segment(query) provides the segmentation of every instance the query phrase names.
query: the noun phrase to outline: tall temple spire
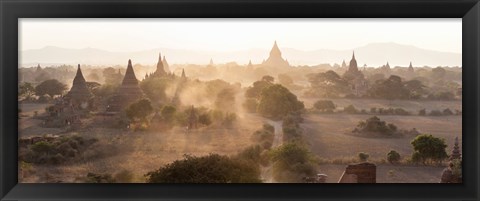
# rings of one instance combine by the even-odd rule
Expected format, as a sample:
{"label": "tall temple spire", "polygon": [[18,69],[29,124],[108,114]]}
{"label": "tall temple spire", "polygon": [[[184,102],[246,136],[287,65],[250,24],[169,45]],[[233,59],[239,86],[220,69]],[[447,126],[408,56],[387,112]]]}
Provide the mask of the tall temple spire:
{"label": "tall temple spire", "polygon": [[276,40],[270,52],[270,54],[267,60],[262,63],[264,65],[276,68],[281,68],[288,67],[290,66],[288,62],[282,58],[282,55],[280,50],[278,46]]}
{"label": "tall temple spire", "polygon": [[82,82],[85,83],[85,80],[82,72],[80,66],[80,64],[78,64],[77,69],[76,75],[73,81],[73,84],[80,83]]}
{"label": "tall temple spire", "polygon": [[412,62],[410,60],[409,68],[414,68],[412,66]]}
{"label": "tall temple spire", "polygon": [[270,57],[274,56],[275,57],[281,57],[281,53],[280,49],[279,49],[276,41],[275,41],[273,46],[270,52]]}
{"label": "tall temple spire", "polygon": [[451,156],[450,155],[450,160],[456,159],[460,159],[461,157],[460,149],[459,146],[458,137],[456,137],[455,140],[454,145]]}
{"label": "tall temple spire", "polygon": [[164,70],[166,73],[170,73],[171,72],[169,66],[169,65],[166,59],[166,58],[164,54],[162,62]]}
{"label": "tall temple spire", "polygon": [[139,99],[144,96],[142,91],[138,84],[138,81],[135,75],[131,60],[129,60],[127,68],[122,83],[118,89],[116,95],[109,100],[109,104],[107,108],[107,112],[118,112],[131,103]]}
{"label": "tall temple spire", "polygon": [[341,66],[342,68],[346,68],[347,66],[345,60],[346,59],[344,59]]}
{"label": "tall temple spire", "polygon": [[350,62],[349,68],[348,71],[353,72],[357,72],[358,70],[357,61],[356,61],[354,52],[353,50],[352,58]]}
{"label": "tall temple spire", "polygon": [[390,66],[388,61],[387,60],[386,68],[390,69]]}
{"label": "tall temple spire", "polygon": [[213,66],[214,65],[213,60],[211,57],[209,64],[211,66]]}
{"label": "tall temple spire", "polygon": [[86,81],[81,70],[80,65],[81,64],[78,64],[77,69],[76,75],[75,75],[72,86],[70,90],[67,94],[66,97],[71,100],[75,103],[80,103],[89,99],[92,95],[86,85]]}
{"label": "tall temple spire", "polygon": [[156,71],[154,72],[155,76],[163,76],[167,74],[165,70],[164,69],[163,61],[162,60],[161,53],[159,53],[159,59],[158,59]]}
{"label": "tall temple spire", "polygon": [[182,72],[181,76],[182,78],[186,78],[186,75],[184,69],[182,69]]}
{"label": "tall temple spire", "polygon": [[128,65],[126,71],[122,84],[123,85],[132,85],[130,84],[137,85],[138,83],[138,81],[135,75],[132,64],[131,60],[129,58],[128,63]]}

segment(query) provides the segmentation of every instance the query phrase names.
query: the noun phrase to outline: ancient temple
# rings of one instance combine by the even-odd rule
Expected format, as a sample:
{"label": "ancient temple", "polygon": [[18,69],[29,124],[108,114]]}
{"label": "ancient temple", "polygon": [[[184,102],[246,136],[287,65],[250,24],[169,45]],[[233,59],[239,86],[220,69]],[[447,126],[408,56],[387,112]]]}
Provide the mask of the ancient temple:
{"label": "ancient temple", "polygon": [[82,73],[80,66],[80,64],[78,64],[76,75],[75,75],[72,86],[69,92],[65,95],[64,99],[70,102],[71,104],[76,105],[81,105],[83,109],[87,107],[85,106],[88,106],[88,102],[92,97],[93,96],[86,84],[86,81]]}
{"label": "ancient temple", "polygon": [[283,68],[288,67],[290,66],[288,62],[282,58],[281,52],[277,45],[276,40],[270,52],[270,54],[267,60],[262,63],[263,65],[272,67],[277,68]]}
{"label": "ancient temple", "polygon": [[186,75],[184,69],[182,69],[181,79],[182,77],[182,79],[186,79]]}
{"label": "ancient temple", "polygon": [[122,82],[115,96],[110,99],[107,108],[106,112],[119,112],[131,103],[143,97],[144,95],[141,89],[138,84],[139,83],[135,75],[131,61],[129,59],[126,72]]}
{"label": "ancient temple", "polygon": [[246,69],[248,72],[252,72],[254,69],[253,65],[250,59],[249,62],[246,68]]}
{"label": "ancient temple", "polygon": [[356,62],[354,51],[351,59],[350,64],[347,70],[343,75],[344,78],[348,80],[353,80],[358,77],[360,76],[363,77],[363,73],[362,73],[358,70],[357,61]]}
{"label": "ancient temple", "polygon": [[162,77],[167,75],[167,72],[165,71],[162,59],[161,54],[159,54],[159,58],[157,63],[157,67],[156,70],[153,75],[156,77]]}
{"label": "ancient temple", "polygon": [[411,78],[415,76],[414,69],[412,65],[412,62],[410,62],[407,72],[407,77]]}
{"label": "ancient temple", "polygon": [[168,63],[164,54],[162,61],[163,66],[164,70],[167,74],[170,73],[171,73],[171,71]]}
{"label": "ancient temple", "polygon": [[458,137],[456,137],[455,140],[454,145],[450,158],[450,160],[459,159],[461,158],[461,154],[459,146]]}
{"label": "ancient temple", "polygon": [[348,69],[343,75],[344,79],[346,79],[349,83],[351,87],[352,94],[359,97],[364,95],[366,94],[368,89],[368,85],[367,81],[364,77],[363,73],[358,69],[358,67],[354,52],[353,52],[351,61],[350,62]]}
{"label": "ancient temple", "polygon": [[341,67],[342,68],[347,68],[347,66],[345,60],[343,60]]}

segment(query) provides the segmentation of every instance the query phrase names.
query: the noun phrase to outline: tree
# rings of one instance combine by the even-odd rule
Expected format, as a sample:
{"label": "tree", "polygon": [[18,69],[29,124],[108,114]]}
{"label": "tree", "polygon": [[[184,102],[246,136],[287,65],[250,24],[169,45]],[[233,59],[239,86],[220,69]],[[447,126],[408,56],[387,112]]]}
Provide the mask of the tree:
{"label": "tree", "polygon": [[19,97],[22,97],[26,99],[31,99],[32,96],[35,95],[35,88],[32,84],[28,82],[25,82],[19,85],[19,91],[18,93]]}
{"label": "tree", "polygon": [[173,106],[167,105],[165,107],[164,105],[161,111],[161,114],[165,121],[168,122],[172,122],[175,116],[176,110],[177,109]]}
{"label": "tree", "polygon": [[273,84],[264,80],[260,80],[253,83],[253,86],[248,88],[245,93],[245,97],[250,98],[259,98],[263,89],[269,86],[273,85]]}
{"label": "tree", "polygon": [[229,157],[216,154],[210,154],[210,155],[198,157],[196,156],[185,155],[183,160],[177,160],[172,163],[166,165],[157,170],[149,172],[145,175],[148,183],[260,183],[260,170],[259,165],[250,160],[243,160],[239,158],[233,159]]}
{"label": "tree", "polygon": [[360,161],[363,162],[367,161],[369,157],[369,154],[364,152],[359,152],[358,155]]}
{"label": "tree", "polygon": [[349,92],[350,88],[348,82],[333,71],[329,70],[331,71],[323,72],[325,73],[312,74],[308,76],[308,79],[311,84],[311,89],[306,93],[309,95],[319,97],[338,97],[342,94]]}
{"label": "tree", "polygon": [[93,92],[94,91],[96,91],[101,85],[100,83],[96,82],[86,82],[86,85],[89,90]]}
{"label": "tree", "polygon": [[312,154],[306,146],[297,142],[289,142],[274,149],[271,154],[273,165],[273,175],[276,180],[280,182],[298,182],[302,176],[312,176],[316,173],[316,169],[314,163],[314,159]]}
{"label": "tree", "polygon": [[49,79],[51,80],[47,80],[41,83],[35,87],[35,94],[38,96],[49,95],[52,99],[55,95],[59,95],[63,94],[64,91],[67,90],[67,86],[64,84],[55,79]]}
{"label": "tree", "polygon": [[264,89],[261,94],[259,103],[257,108],[257,112],[266,117],[277,119],[281,118],[291,112],[295,112],[304,109],[304,105],[303,102],[298,101],[296,96],[292,93],[286,88],[278,84],[274,84]]}
{"label": "tree", "polygon": [[432,135],[422,134],[414,138],[411,143],[413,147],[414,151],[412,158],[417,161],[421,161],[424,164],[430,160],[432,161],[441,162],[448,157],[446,151],[447,146],[444,139],[437,138]]}
{"label": "tree", "polygon": [[111,67],[107,67],[109,68],[105,68],[102,73],[105,80],[105,83],[111,85],[118,85],[122,82],[123,76],[123,75],[119,73],[120,72]]}
{"label": "tree", "polygon": [[148,98],[155,102],[164,102],[167,100],[167,96],[165,92],[171,81],[169,78],[159,77],[161,78],[153,77],[149,79],[146,79],[140,82],[140,87],[145,94],[146,94]]}
{"label": "tree", "polygon": [[142,99],[135,102],[133,103],[126,108],[126,113],[128,118],[134,121],[137,120],[137,119],[145,122],[146,121],[146,117],[152,113],[153,113],[153,107],[151,106],[151,102],[147,99]]}
{"label": "tree", "polygon": [[264,81],[271,83],[275,82],[274,81],[274,77],[270,76],[271,75],[267,75],[263,76],[261,80]]}
{"label": "tree", "polygon": [[387,159],[390,163],[394,164],[392,163],[396,163],[399,162],[401,157],[400,158],[400,154],[396,151],[394,150],[389,150],[391,151],[387,153]]}
{"label": "tree", "polygon": [[391,75],[387,80],[379,80],[373,85],[371,89],[367,90],[370,97],[384,99],[406,99],[410,97],[410,92],[405,87],[400,77],[395,75]]}
{"label": "tree", "polygon": [[404,83],[404,87],[408,90],[410,94],[410,98],[415,99],[421,98],[421,97],[427,93],[426,88],[426,86],[422,84],[423,83],[419,80],[416,80],[415,79],[405,82]]}
{"label": "tree", "polygon": [[234,108],[235,102],[235,93],[233,89],[227,87],[220,91],[217,95],[217,97],[214,103],[216,108],[228,111],[233,111],[236,109]]}
{"label": "tree", "polygon": [[332,111],[336,108],[334,104],[331,100],[320,100],[314,103],[314,108],[315,108],[322,111]]}

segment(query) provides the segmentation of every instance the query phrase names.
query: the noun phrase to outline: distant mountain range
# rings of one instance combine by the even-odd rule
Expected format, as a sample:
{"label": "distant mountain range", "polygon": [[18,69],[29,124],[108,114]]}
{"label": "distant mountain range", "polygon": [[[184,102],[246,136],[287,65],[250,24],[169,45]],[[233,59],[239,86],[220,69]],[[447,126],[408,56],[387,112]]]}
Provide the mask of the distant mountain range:
{"label": "distant mountain range", "polygon": [[[50,65],[60,65],[64,64],[71,65],[75,64],[100,65],[108,66],[111,65],[126,65],[129,58],[132,59],[133,63],[139,63],[145,65],[152,65],[157,63],[159,51],[166,56],[167,61],[171,64],[207,64],[212,58],[215,63],[237,62],[239,64],[246,64],[250,59],[254,65],[260,63],[268,57],[270,49],[252,49],[241,51],[232,51],[228,52],[210,51],[190,50],[163,48],[153,49],[141,51],[125,52],[115,52],[92,48],[74,49],[48,46],[40,49],[25,50],[20,54],[21,67],[27,67],[39,65],[43,66]],[[417,67],[426,65],[435,67],[438,66],[462,66],[462,55],[458,53],[445,52],[423,49],[413,46],[394,43],[372,43],[367,45],[348,50],[336,50],[322,49],[310,51],[304,51],[291,48],[283,48],[279,45],[282,52],[282,56],[288,60],[291,65],[315,65],[329,63],[333,65],[334,63],[341,64],[344,59],[347,65],[352,56],[352,50],[355,51],[355,56],[359,66],[366,64],[370,67],[377,67],[385,64],[389,62],[390,66],[408,66],[410,61]]]}

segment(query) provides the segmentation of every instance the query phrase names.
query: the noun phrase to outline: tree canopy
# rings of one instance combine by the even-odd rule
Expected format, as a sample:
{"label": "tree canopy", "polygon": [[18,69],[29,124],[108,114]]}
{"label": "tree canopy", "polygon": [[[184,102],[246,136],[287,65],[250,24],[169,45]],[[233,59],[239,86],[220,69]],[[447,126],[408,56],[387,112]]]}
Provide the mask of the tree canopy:
{"label": "tree canopy", "polygon": [[210,155],[198,157],[196,156],[185,155],[183,160],[177,160],[172,163],[166,165],[157,170],[147,173],[146,175],[148,183],[260,183],[260,170],[258,165],[251,161],[247,160],[242,160],[238,158],[233,159],[229,157],[216,154],[210,154]]}
{"label": "tree canopy", "polygon": [[128,118],[135,121],[136,120],[140,120],[145,121],[147,116],[153,113],[153,107],[151,106],[151,102],[147,99],[142,99],[135,102],[133,103],[126,108],[126,113]]}
{"label": "tree canopy", "polygon": [[44,81],[35,87],[35,94],[39,96],[42,96],[46,94],[50,96],[52,98],[56,95],[62,95],[65,90],[67,90],[67,86],[64,84],[55,79],[52,79]]}
{"label": "tree canopy", "polygon": [[308,79],[311,84],[311,89],[307,93],[307,95],[318,97],[338,97],[343,94],[347,93],[349,90],[349,86],[348,82],[333,71],[329,69],[329,71],[322,73],[313,74],[309,75]]}
{"label": "tree canopy", "polygon": [[413,147],[414,151],[412,158],[413,160],[418,162],[420,161],[425,164],[430,160],[431,161],[440,162],[447,158],[446,148],[447,146],[444,139],[437,138],[432,135],[423,134],[416,137],[411,143]]}
{"label": "tree canopy", "polygon": [[289,113],[298,111],[304,109],[304,105],[303,102],[297,100],[297,97],[286,88],[278,84],[274,84],[262,90],[259,103],[257,108],[257,112],[266,117],[277,119],[282,118]]}

